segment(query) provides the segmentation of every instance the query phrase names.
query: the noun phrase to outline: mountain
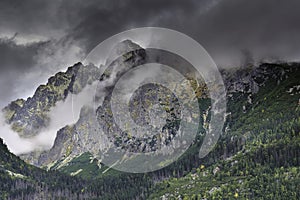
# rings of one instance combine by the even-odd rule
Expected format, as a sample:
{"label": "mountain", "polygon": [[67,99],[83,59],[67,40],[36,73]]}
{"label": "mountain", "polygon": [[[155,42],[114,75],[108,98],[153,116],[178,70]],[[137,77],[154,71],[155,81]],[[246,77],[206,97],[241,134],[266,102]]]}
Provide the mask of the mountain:
{"label": "mountain", "polygon": [[[112,111],[110,105],[112,93],[115,85],[125,72],[138,66],[146,63],[150,63],[157,59],[159,55],[163,54],[164,56],[160,62],[165,63],[171,63],[180,70],[179,64],[185,64],[186,68],[190,67],[186,61],[178,60],[174,61],[173,56],[164,52],[157,52],[150,49],[143,49],[129,41],[125,40],[113,49],[113,54],[123,52],[125,44],[130,51],[126,54],[121,56],[109,64],[107,68],[99,78],[98,83],[101,89],[99,94],[96,93],[96,100],[104,97],[103,103],[95,111],[89,106],[83,106],[81,110],[79,120],[74,124],[65,126],[59,130],[53,146],[49,151],[39,152],[34,152],[28,155],[20,155],[24,160],[38,166],[48,166],[46,167],[56,166],[60,167],[84,153],[88,152],[92,154],[95,159],[101,160],[104,154],[111,151],[111,142],[119,148],[131,148],[130,151],[155,151],[159,146],[170,142],[172,137],[176,134],[178,127],[173,126],[177,115],[174,111],[176,106],[175,96],[170,102],[164,100],[168,95],[172,95],[167,89],[163,88],[156,90],[155,85],[148,85],[140,89],[140,92],[147,91],[144,95],[139,94],[134,97],[134,101],[130,109],[136,112],[135,115],[140,117],[135,119],[138,123],[144,124],[149,122],[149,116],[141,117],[144,110],[151,105],[140,104],[139,102],[143,102],[142,98],[146,96],[150,98],[162,99],[159,103],[166,111],[169,122],[164,126],[164,132],[159,138],[156,136],[145,137],[141,139],[124,132],[116,126],[111,126],[114,124],[113,120]],[[207,88],[203,85],[198,84],[191,76],[188,81],[195,83],[193,84],[199,98],[207,98]],[[186,74],[186,69],[181,67]],[[177,87],[184,83],[180,82]],[[103,66],[98,70],[102,71]],[[135,48],[132,52],[130,48]],[[110,135],[115,135],[112,137],[107,137]],[[159,161],[156,165],[160,165]]]}
{"label": "mountain", "polygon": [[85,181],[78,178],[74,178],[57,172],[51,171],[48,172],[36,167],[29,165],[23,161],[18,157],[9,152],[6,145],[4,144],[2,139],[0,139],[0,186],[0,199],[50,199],[48,198],[56,199],[81,199],[92,198],[96,196],[91,193],[85,191],[86,185]]}
{"label": "mountain", "polygon": [[[66,161],[78,156],[83,153],[88,152],[98,154],[98,151],[103,151],[108,148],[106,134],[99,132],[98,124],[95,120],[95,114],[90,105],[86,105],[81,108],[79,119],[75,124],[71,124],[61,128],[58,132],[53,147],[48,151],[38,152],[34,152],[28,155],[21,155],[21,157],[32,164],[39,166],[43,166],[52,165],[56,162],[60,162],[65,163]],[[106,70],[101,75],[97,74],[93,74],[93,76],[99,76],[95,79],[99,82],[97,83],[105,86],[99,95],[93,98],[96,99],[106,97],[108,93],[112,91],[112,87],[117,81],[120,76],[129,69],[144,63],[145,57],[145,51],[142,49],[138,49],[132,51],[112,62]],[[112,54],[121,53],[124,51],[125,47],[128,49],[133,48],[140,48],[140,47],[127,40],[126,40],[119,44],[112,50]],[[81,63],[69,68],[71,71],[75,67],[79,66],[79,68],[87,68],[90,66],[83,66]],[[102,70],[104,66],[100,66],[97,72]],[[54,88],[58,90],[62,86],[58,85]],[[89,74],[85,75],[89,77]]]}
{"label": "mountain", "polygon": [[154,199],[268,199],[298,199],[300,194],[298,189],[300,185],[300,158],[300,89],[299,85],[300,75],[300,65],[296,63],[286,64],[287,63],[277,64],[265,63],[256,68],[235,70],[234,73],[227,73],[222,76],[227,77],[228,99],[229,114],[225,131],[214,150],[208,156],[209,162],[203,161],[193,168],[183,177],[173,177],[157,184],[149,198]]}
{"label": "mountain", "polygon": [[[197,158],[201,137],[181,159],[162,170],[150,175],[160,180],[153,190],[148,199],[181,199],[200,199],[204,198],[211,199],[257,199],[261,198],[276,199],[297,199],[299,193],[297,189],[300,185],[299,178],[300,150],[300,102],[300,89],[299,85],[300,75],[300,65],[296,63],[287,64],[285,63],[279,64],[265,63],[256,68],[248,68],[222,72],[228,93],[228,116],[224,132],[214,150],[204,159]],[[79,168],[83,170],[77,176],[92,178],[103,176],[103,170],[97,169],[96,161],[92,164],[78,164],[78,161],[86,156],[82,155],[63,166],[60,170],[66,173],[71,173]],[[94,168],[87,168],[94,164]],[[87,172],[94,175],[89,176]]]}
{"label": "mountain", "polygon": [[100,76],[100,72],[98,68],[94,66],[84,66],[80,63],[78,63],[73,66],[68,68],[66,72],[59,72],[53,76],[49,78],[46,85],[40,85],[34,93],[33,97],[29,97],[26,101],[22,99],[17,100],[12,102],[6,107],[3,110],[7,123],[11,124],[12,129],[17,132],[23,137],[31,137],[37,135],[41,129],[47,127],[49,124],[50,119],[48,114],[51,108],[55,107],[57,102],[65,100],[69,94],[76,94],[80,93],[85,86],[91,84]]}
{"label": "mountain", "polygon": [[[149,49],[143,49],[127,39],[114,48],[111,53],[113,59],[117,54],[117,60],[107,60],[108,67],[103,71],[104,66],[96,67],[92,65],[85,66],[80,63],[68,68],[67,72],[60,72],[49,79],[47,84],[38,88],[33,97],[26,100],[16,100],[3,109],[6,119],[22,137],[30,137],[39,133],[42,127],[47,127],[49,120],[49,111],[58,103],[65,100],[69,94],[80,94],[85,88],[92,87],[94,82],[98,82],[103,90],[95,95],[96,102],[103,98],[103,104],[95,109],[87,105],[82,107],[78,121],[73,124],[67,125],[58,130],[54,144],[50,150],[33,152],[29,154],[19,155],[27,162],[47,170],[45,171],[29,165],[10,153],[5,149],[0,155],[10,154],[16,160],[8,160],[4,170],[8,170],[20,177],[27,176],[37,181],[34,170],[38,170],[46,176],[51,175],[66,178],[73,182],[67,185],[75,189],[72,195],[79,191],[78,181],[87,184],[85,191],[94,198],[109,199],[269,199],[297,199],[300,195],[299,191],[300,183],[300,134],[300,63],[263,63],[258,66],[225,69],[221,70],[227,93],[227,112],[224,130],[217,144],[209,155],[200,159],[198,154],[210,121],[210,108],[211,104],[208,91],[203,80],[187,75],[195,72],[185,60],[176,58],[171,53]],[[167,124],[164,130],[169,130],[161,138],[155,137],[135,138],[126,132],[121,131],[113,126],[110,104],[113,88],[126,71],[133,69],[137,66],[154,61],[167,65],[172,65],[175,69],[189,77],[188,81],[196,92],[199,104],[200,124],[198,134],[189,149],[177,160],[168,166],[154,172],[142,174],[130,174],[109,168],[103,162],[102,158],[94,155],[104,155],[108,151],[111,141],[116,146],[134,152],[150,152],[160,148],[160,144],[169,144],[176,132],[178,127],[176,123]],[[130,108],[134,116],[138,116],[135,122],[146,125],[150,117],[142,114],[142,109],[148,109],[147,104],[139,103],[144,101],[143,97],[156,99],[156,95],[162,98],[172,93],[162,88],[159,93],[152,84],[139,89],[139,95],[132,96],[133,102]],[[178,108],[175,101],[164,102],[159,101],[167,113],[167,117],[175,116],[168,121],[175,122],[177,114],[173,111]],[[22,171],[8,168],[14,162],[34,169],[26,174]],[[8,173],[3,173],[3,183],[8,182],[6,187],[12,187]],[[7,189],[2,189],[5,195],[11,195]],[[66,185],[62,184],[56,187],[65,189]],[[103,132],[97,131],[99,127],[107,131]],[[37,189],[32,193],[38,195]],[[140,163],[141,167],[147,163]],[[49,185],[53,179],[49,178]],[[129,53],[124,54],[129,48]],[[179,81],[179,85],[185,83]]]}
{"label": "mountain", "polygon": [[[151,184],[150,180],[147,176],[131,174],[116,174],[93,181],[80,178],[75,176],[75,174],[71,176],[55,171],[47,171],[28,164],[10,152],[9,151],[1,138],[0,139],[0,199],[7,200],[57,199],[78,199],[82,200],[99,199],[103,199],[107,200],[112,199],[132,199],[137,196],[144,197]],[[125,186],[124,183],[128,183]]]}

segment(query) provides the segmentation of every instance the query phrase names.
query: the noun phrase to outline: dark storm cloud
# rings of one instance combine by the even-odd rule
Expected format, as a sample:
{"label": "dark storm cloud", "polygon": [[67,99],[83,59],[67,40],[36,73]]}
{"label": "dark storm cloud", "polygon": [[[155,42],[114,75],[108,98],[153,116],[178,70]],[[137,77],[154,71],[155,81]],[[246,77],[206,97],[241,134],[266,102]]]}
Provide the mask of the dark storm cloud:
{"label": "dark storm cloud", "polygon": [[198,40],[216,59],[220,58],[235,59],[226,54],[231,53],[235,56],[241,56],[241,51],[247,49],[257,57],[274,57],[291,59],[297,57],[299,51],[300,15],[300,1],[294,0],[254,0],[250,1],[244,0],[196,0],[192,1],[172,0],[154,0],[150,1],[136,0],[106,0],[98,1],[94,0],[86,1],[75,0],[71,1],[63,1],[59,0],[49,1],[30,0],[26,1],[4,1],[0,1],[0,32],[5,31],[12,33],[17,32],[21,35],[32,34],[48,38],[55,37],[69,37],[75,40],[80,46],[88,51],[106,38],[126,29],[144,26],[161,26],[181,31]]}
{"label": "dark storm cloud", "polygon": [[47,42],[40,42],[28,44],[19,44],[19,45],[15,43],[14,38],[17,36],[15,36],[11,38],[1,38],[0,41],[1,68],[1,72],[16,71],[24,72],[36,64],[36,59],[35,61],[34,57],[37,53],[46,43]]}
{"label": "dark storm cloud", "polygon": [[149,1],[132,0],[122,1],[110,1],[95,1],[84,6],[76,13],[78,14],[73,13],[73,19],[78,19],[78,25],[73,28],[72,35],[76,40],[80,40],[82,44],[88,51],[100,42],[110,36],[129,29],[144,26],[163,26],[169,28],[173,28],[180,27],[182,22],[188,18],[190,14],[196,11],[194,8],[198,4],[202,2],[204,7],[208,1],[192,1],[170,0],[161,1],[157,0]]}
{"label": "dark storm cloud", "polygon": [[60,0],[47,1],[33,0],[17,1],[19,0],[0,0],[0,25],[1,29],[0,32],[13,33],[19,33],[23,35],[30,35],[51,36],[57,36],[68,28],[67,23],[65,23],[64,18],[65,13],[59,11]]}
{"label": "dark storm cloud", "polygon": [[[300,28],[299,24],[300,18],[300,1],[294,0],[193,0],[148,0],[104,0],[100,1],[92,0],[87,1],[75,0],[55,0],[51,1],[31,0],[26,1],[2,0],[0,4],[0,37],[6,36],[11,38],[17,33],[16,37],[10,40],[6,38],[0,41],[1,100],[11,96],[10,91],[19,92],[14,89],[16,84],[16,79],[25,80],[18,83],[32,90],[40,82],[56,71],[81,60],[93,47],[108,37],[131,28],[146,26],[159,26],[180,31],[192,37],[205,47],[218,65],[238,65],[243,60],[252,60],[243,58],[244,55],[253,56],[256,61],[263,59],[300,60]],[[23,71],[26,75],[27,79],[22,76]],[[34,85],[31,81],[39,80]]]}
{"label": "dark storm cloud", "polygon": [[20,77],[22,73],[23,74],[36,64],[34,57],[36,55],[39,48],[42,44],[36,43],[29,45],[17,45],[13,40],[13,38],[2,38],[0,41],[0,70],[1,68],[0,79],[1,103],[10,100],[12,96],[17,97],[14,94],[14,89],[16,86],[17,81]]}
{"label": "dark storm cloud", "polygon": [[88,51],[89,50],[106,38],[121,31],[131,28],[143,26],[160,26],[177,30],[190,35],[204,46],[216,61],[220,65],[240,64],[245,51],[250,52],[258,62],[262,59],[272,59],[295,60],[299,59],[300,47],[300,26],[298,25],[300,20],[300,1],[294,0],[284,1],[286,0],[257,0],[249,1],[245,0],[195,1],[146,1],[129,0],[125,1],[111,3],[107,2],[102,4],[92,3],[79,12],[79,25],[74,28],[72,35],[74,39],[82,41]]}
{"label": "dark storm cloud", "polygon": [[240,1],[229,0],[220,2],[218,5],[204,16],[199,18],[198,23],[201,27],[199,31],[198,37],[211,53],[216,58],[226,57],[228,63],[240,55],[240,50],[246,49],[252,53],[257,60],[271,58],[287,60],[299,60],[300,56],[300,39],[299,41],[300,28],[299,24],[300,18],[300,1],[294,0],[285,1],[281,0],[274,1],[270,0],[259,1],[261,0],[248,1],[244,0]]}
{"label": "dark storm cloud", "polygon": [[84,54],[81,49],[89,49],[107,37],[125,29],[130,26],[144,25],[155,16],[159,13],[166,12],[167,8],[177,10],[182,8],[191,9],[191,3],[176,3],[172,5],[169,0],[164,2],[160,5],[157,1],[153,3],[147,2],[143,4],[138,1],[83,1],[47,1],[32,0],[28,1],[0,1],[0,34],[11,38],[1,39],[0,57],[3,62],[0,64],[1,74],[1,94],[0,92],[1,101],[0,106],[2,106],[19,95],[23,97],[29,94],[40,84],[45,82],[49,76],[65,67],[81,60]]}
{"label": "dark storm cloud", "polygon": [[67,9],[60,7],[62,1],[41,1],[37,0],[23,1],[5,1],[0,1],[0,72],[0,107],[7,106],[8,102],[20,97],[25,98],[32,94],[39,84],[44,84],[50,76],[58,71],[62,70],[83,58],[81,49],[66,35],[70,24],[67,19],[67,12],[60,12]]}
{"label": "dark storm cloud", "polygon": [[76,46],[73,42],[66,37],[59,40],[53,40],[21,44],[16,43],[16,37],[4,38],[0,39],[0,109],[9,103],[9,102],[18,98],[26,98],[33,95],[34,90],[41,84],[45,84],[48,78],[56,73],[56,72],[64,70],[69,66],[70,66],[82,59],[84,54],[80,48]]}

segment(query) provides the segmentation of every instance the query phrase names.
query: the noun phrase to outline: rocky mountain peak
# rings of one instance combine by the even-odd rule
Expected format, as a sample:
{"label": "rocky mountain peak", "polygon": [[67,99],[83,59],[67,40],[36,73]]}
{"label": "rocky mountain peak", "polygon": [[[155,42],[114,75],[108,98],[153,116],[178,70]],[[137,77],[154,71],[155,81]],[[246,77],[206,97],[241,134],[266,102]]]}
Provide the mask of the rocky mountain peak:
{"label": "rocky mountain peak", "polygon": [[132,41],[128,39],[124,40],[119,43],[114,47],[110,53],[113,54],[121,55],[129,51],[133,51],[138,49],[142,49],[142,47]]}
{"label": "rocky mountain peak", "polygon": [[143,49],[142,47],[132,41],[128,39],[126,39],[116,44],[111,50],[109,54],[109,56],[107,60],[106,61],[106,65],[109,65],[113,61],[120,56],[124,56],[128,55],[129,52],[133,52],[134,51]]}
{"label": "rocky mountain peak", "polygon": [[18,132],[20,136],[25,137],[30,137],[36,135],[43,128],[48,126],[50,120],[48,115],[51,109],[51,108],[55,107],[56,103],[60,101],[64,101],[70,93],[77,94],[82,91],[82,89],[91,84],[100,77],[100,72],[98,68],[94,66],[85,66],[80,63],[76,63],[76,64],[68,68],[65,72],[57,72],[54,76],[50,77],[45,85],[40,85],[37,89],[32,97],[30,97],[26,100],[17,100],[6,106],[3,110],[6,120],[11,126],[14,131]]}

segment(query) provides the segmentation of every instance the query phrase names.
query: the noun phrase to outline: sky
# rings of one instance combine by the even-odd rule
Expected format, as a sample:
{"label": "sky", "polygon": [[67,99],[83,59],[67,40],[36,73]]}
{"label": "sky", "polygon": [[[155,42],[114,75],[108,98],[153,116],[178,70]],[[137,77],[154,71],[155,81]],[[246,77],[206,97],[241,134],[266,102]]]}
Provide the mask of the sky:
{"label": "sky", "polygon": [[7,105],[10,101],[20,98],[26,98],[32,95],[39,84],[46,83],[49,77],[59,71],[64,70],[78,61],[82,61],[85,57],[98,43],[115,34],[133,28],[152,26],[168,28],[176,30],[186,34],[200,43],[212,57],[219,67],[241,66],[249,57],[256,62],[281,60],[286,61],[300,61],[300,1],[296,0],[178,0],[93,0],[86,1],[72,0],[54,0],[50,1],[34,0],[19,1],[15,0],[0,0],[0,107]]}

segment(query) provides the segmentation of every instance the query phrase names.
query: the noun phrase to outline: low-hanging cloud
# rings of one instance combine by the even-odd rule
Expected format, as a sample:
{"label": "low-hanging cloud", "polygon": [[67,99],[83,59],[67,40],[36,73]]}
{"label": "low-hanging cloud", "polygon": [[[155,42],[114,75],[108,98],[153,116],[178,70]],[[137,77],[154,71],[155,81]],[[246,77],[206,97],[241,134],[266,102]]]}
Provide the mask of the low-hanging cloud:
{"label": "low-hanging cloud", "polygon": [[281,0],[275,2],[271,0],[262,1],[258,0],[249,1],[245,0],[236,1],[232,0],[200,1],[153,1],[146,3],[142,1],[130,0],[114,3],[110,3],[104,0],[102,4],[98,4],[92,1],[88,4],[77,2],[80,5],[84,5],[80,12],[73,10],[72,15],[74,19],[78,19],[79,24],[73,27],[70,37],[80,42],[83,47],[88,51],[90,50],[100,42],[112,35],[131,28],[146,26],[157,26],[174,29],[182,32],[192,37],[202,44],[216,62],[218,66],[235,66],[243,64],[245,49],[252,53],[255,62],[266,60],[274,60],[299,61],[300,41],[298,37],[300,33],[300,27],[297,25],[300,20],[300,2],[296,0],[285,1]]}
{"label": "low-hanging cloud", "polygon": [[[271,60],[300,61],[300,28],[299,24],[300,18],[300,0],[280,0],[276,1],[270,0],[254,0],[250,1],[244,0],[167,0],[163,1],[159,0],[148,1],[144,0],[123,0],[115,1],[107,0],[99,1],[63,0],[46,1],[30,0],[21,2],[4,0],[0,2],[0,84],[0,108],[17,98],[26,98],[32,95],[37,86],[47,81],[48,77],[80,61],[98,44],[110,36],[131,28],[147,26],[156,26],[168,28],[183,32],[196,40],[205,48],[215,61],[218,66],[236,66],[250,62],[257,62]],[[22,151],[28,150],[28,145],[31,149],[30,141],[18,140],[15,134],[9,130],[7,126],[1,126],[1,137],[6,131],[10,138],[22,147]],[[34,141],[38,144],[38,140]]]}
{"label": "low-hanging cloud", "polygon": [[[31,95],[34,90],[40,83],[44,83],[49,76],[83,59],[85,55],[99,43],[112,35],[131,28],[146,26],[157,26],[174,29],[182,32],[197,40],[208,52],[219,66],[235,66],[243,64],[244,56],[244,49],[252,53],[254,63],[263,60],[277,60],[296,61],[300,59],[300,28],[297,24],[300,20],[300,1],[294,0],[280,0],[275,2],[271,0],[255,0],[251,1],[243,0],[189,0],[185,1],[177,0],[154,1],[132,0],[113,1],[107,0],[100,1],[92,0],[87,2],[78,0],[68,1],[55,0],[50,2],[42,2],[34,0],[23,2],[15,2],[5,0],[0,2],[1,27],[0,34],[15,38],[9,42],[0,41],[1,45],[8,48],[0,48],[1,67],[1,101],[0,106],[4,105],[17,96],[23,97]],[[10,60],[11,65],[7,65],[3,60]],[[4,69],[9,69],[6,73]]]}
{"label": "low-hanging cloud", "polygon": [[0,136],[4,141],[7,145],[10,151],[16,154],[20,154],[27,153],[37,150],[45,150],[49,149],[53,146],[57,131],[67,125],[71,125],[75,123],[79,118],[81,108],[85,105],[88,106],[93,106],[93,94],[95,94],[96,84],[96,83],[86,86],[82,91],[82,92],[76,95],[72,94],[69,94],[65,101],[58,102],[54,108],[52,108],[49,114],[50,119],[50,123],[48,127],[44,128],[38,135],[31,138],[23,138],[18,135],[18,133],[14,132],[10,127],[5,121],[1,111],[0,118]]}
{"label": "low-hanging cloud", "polygon": [[5,38],[0,40],[0,58],[1,62],[0,67],[1,72],[0,75],[0,107],[2,108],[12,101],[18,98],[26,98],[33,95],[36,88],[41,84],[45,83],[49,77],[60,71],[62,71],[82,59],[84,56],[83,50],[73,42],[67,38],[63,38],[59,40],[44,41],[25,44],[16,44],[15,40],[11,38]]}

